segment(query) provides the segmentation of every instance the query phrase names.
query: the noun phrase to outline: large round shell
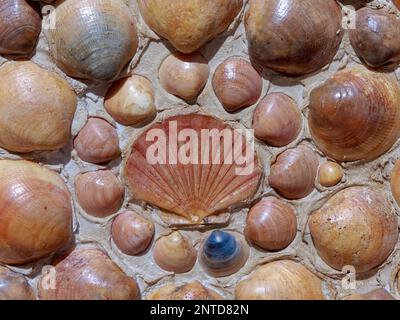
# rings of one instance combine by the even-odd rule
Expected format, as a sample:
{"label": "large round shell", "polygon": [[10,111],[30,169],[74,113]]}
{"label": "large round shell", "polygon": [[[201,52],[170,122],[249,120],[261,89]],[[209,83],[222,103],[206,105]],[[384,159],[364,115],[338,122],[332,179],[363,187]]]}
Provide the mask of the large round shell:
{"label": "large round shell", "polygon": [[198,281],[195,281],[181,285],[170,284],[155,290],[149,294],[146,298],[146,300],[223,300],[223,297],[203,285]]}

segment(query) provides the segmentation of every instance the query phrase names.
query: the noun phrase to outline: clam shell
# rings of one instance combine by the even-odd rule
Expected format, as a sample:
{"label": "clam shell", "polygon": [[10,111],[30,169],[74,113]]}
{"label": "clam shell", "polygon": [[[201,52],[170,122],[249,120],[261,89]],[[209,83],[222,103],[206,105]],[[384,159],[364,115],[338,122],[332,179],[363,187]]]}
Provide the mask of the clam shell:
{"label": "clam shell", "polygon": [[35,295],[32,289],[27,280],[23,275],[16,273],[12,271],[7,268],[0,266],[0,300],[35,300]]}
{"label": "clam shell", "polygon": [[391,189],[393,197],[398,205],[400,206],[400,160],[396,160],[394,167],[391,174]]}
{"label": "clam shell", "polygon": [[194,281],[181,285],[171,284],[167,285],[155,290],[149,294],[146,298],[146,300],[223,300],[223,297],[203,285],[198,281]]}
{"label": "clam shell", "polygon": [[328,161],[320,165],[318,172],[318,179],[320,184],[325,187],[331,187],[336,185],[342,180],[343,176],[343,171],[340,165],[334,162]]}

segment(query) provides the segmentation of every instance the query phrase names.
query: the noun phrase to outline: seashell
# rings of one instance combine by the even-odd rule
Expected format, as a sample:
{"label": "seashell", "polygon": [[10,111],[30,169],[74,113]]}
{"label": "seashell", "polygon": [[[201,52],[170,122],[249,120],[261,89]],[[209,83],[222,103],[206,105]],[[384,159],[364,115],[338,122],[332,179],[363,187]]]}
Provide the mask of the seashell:
{"label": "seashell", "polygon": [[400,10],[400,0],[392,0],[395,6]]}
{"label": "seashell", "polygon": [[264,198],[251,208],[248,215],[246,226],[244,232],[247,239],[254,244],[259,247],[266,250],[281,250],[287,247],[295,238],[297,231],[297,220],[295,212],[292,206],[275,197],[267,197]]}
{"label": "seashell", "polygon": [[196,261],[197,252],[193,246],[190,239],[184,236],[180,232],[176,231],[169,235],[162,237],[156,241],[153,251],[153,256],[155,261],[159,267],[167,271],[177,273],[184,273],[190,271],[193,267]]}
{"label": "seashell", "polygon": [[357,187],[344,189],[332,197],[318,210],[311,214],[309,226],[313,241],[318,253],[325,262],[334,269],[341,270],[344,265],[352,265],[358,273],[363,273],[371,270],[383,263],[393,251],[398,238],[398,224],[393,208],[382,193],[375,191],[368,187]]}
{"label": "seashell", "polygon": [[363,294],[353,294],[345,298],[345,300],[396,300],[392,295],[383,288],[378,288]]}
{"label": "seashell", "polygon": [[235,289],[235,299],[240,300],[326,300],[322,290],[322,281],[315,275],[301,264],[290,260],[281,260],[265,264],[259,267],[246,279],[239,282]]}
{"label": "seashell", "polygon": [[89,118],[85,126],[83,127],[74,140],[74,147],[79,157],[84,161],[97,164],[100,163],[104,163],[114,159],[118,158],[121,152],[119,146],[119,138],[116,129],[108,122],[100,118],[92,117],[94,118]]}
{"label": "seashell", "polygon": [[400,160],[396,160],[394,167],[391,174],[391,189],[393,197],[398,205],[400,206]]}
{"label": "seashell", "polygon": [[39,14],[26,0],[2,0],[0,3],[0,54],[15,55],[29,55],[34,49],[41,30],[41,19]]}
{"label": "seashell", "polygon": [[213,79],[213,88],[216,95],[226,111],[231,112],[238,110],[242,108],[251,106],[257,102],[261,95],[263,83],[260,76],[250,63],[243,59],[236,57],[229,58],[219,65],[214,74]]}
{"label": "seashell", "polygon": [[0,88],[0,146],[12,152],[28,152],[37,151],[56,150],[61,148],[69,142],[71,124],[76,110],[77,102],[76,94],[66,81],[54,73],[48,71],[29,61],[7,62],[0,67],[0,77],[2,81]]}
{"label": "seashell", "polygon": [[309,126],[312,137],[318,148],[331,158],[340,161],[355,161],[359,160],[368,161],[375,159],[390,149],[400,135],[400,87],[393,79],[386,75],[369,71],[364,68],[353,68],[340,71],[322,85],[311,92],[308,119]]}
{"label": "seashell", "polygon": [[0,213],[0,263],[14,265],[20,265],[40,259],[60,249],[70,242],[72,238],[72,211],[70,194],[63,180],[55,173],[32,162],[21,160],[0,160],[0,202],[2,206]]}
{"label": "seashell", "polygon": [[162,86],[168,93],[175,95],[187,101],[195,99],[203,89],[207,82],[209,75],[209,67],[206,59],[198,53],[194,53],[189,55],[184,55],[180,53],[175,53],[168,56],[162,63],[159,70],[159,79]]}
{"label": "seashell", "polygon": [[147,121],[155,116],[156,112],[154,92],[153,87],[150,81],[144,77],[137,75],[134,75],[117,81],[111,86],[106,95],[104,105],[106,110],[114,119],[116,121],[124,125],[137,125]]}
{"label": "seashell", "polygon": [[75,189],[79,205],[89,214],[98,217],[105,217],[118,211],[122,204],[124,195],[124,188],[116,176],[109,170],[98,170],[100,171],[88,172],[77,175],[75,179]]}
{"label": "seashell", "polygon": [[336,185],[342,180],[343,176],[343,171],[340,165],[334,162],[328,161],[320,165],[318,172],[318,176],[319,182],[322,186],[327,187],[331,187]]}
{"label": "seashell", "polygon": [[[133,144],[124,169],[124,176],[128,185],[136,199],[145,201],[170,213],[180,216],[189,224],[200,224],[206,217],[225,212],[231,207],[252,197],[257,190],[262,173],[253,150],[244,137],[220,120],[208,116],[196,114],[174,116],[152,126],[140,135]],[[178,147],[177,137],[185,133],[184,129],[191,129],[191,133],[197,140],[197,147],[191,149],[198,156],[188,159],[181,155],[187,151],[182,144],[174,151],[174,146]],[[227,152],[226,157],[222,147],[213,151],[211,147],[215,142],[207,143],[211,130],[215,130],[211,137],[218,136],[218,141],[226,134],[227,147],[232,146],[234,152]],[[246,149],[245,160],[239,166],[238,154]],[[161,139],[155,146],[154,141],[154,135],[161,135]],[[229,132],[235,137],[229,144]],[[154,153],[155,149],[160,149],[158,156]],[[204,139],[200,138],[202,130]],[[163,142],[164,137],[169,139]]]}
{"label": "seashell", "polygon": [[263,68],[268,68],[280,73],[291,75],[305,75],[316,71],[331,63],[339,48],[343,35],[341,26],[342,20],[341,10],[336,1],[316,0],[289,1],[285,0],[249,0],[250,6],[245,17],[245,26],[250,56],[253,62]]}
{"label": "seashell", "polygon": [[127,5],[121,0],[70,0],[57,3],[56,9],[49,16],[55,15],[55,27],[47,30],[46,35],[52,55],[59,68],[72,77],[106,82],[115,80],[123,69],[134,56],[138,47],[138,40],[134,17]]}
{"label": "seashell", "polygon": [[172,284],[166,285],[154,291],[147,296],[145,300],[224,300],[224,298],[215,292],[209,289],[204,286],[198,281],[194,281],[182,285],[178,285]]}
{"label": "seashell", "polygon": [[0,266],[0,300],[35,300],[35,295],[32,289],[27,280],[23,275],[16,273],[12,271],[7,268]]}
{"label": "seashell", "polygon": [[200,2],[195,1],[177,0],[170,0],[167,7],[164,0],[138,0],[139,9],[145,21],[150,28],[162,37],[170,41],[173,46],[179,51],[185,53],[191,53],[195,51],[224,31],[233,21],[241,9],[243,4],[243,0],[204,0]]}
{"label": "seashell", "polygon": [[112,233],[112,239],[121,252],[131,256],[143,253],[149,246],[154,236],[155,230],[153,222],[143,217],[132,211],[124,211],[117,216],[113,222],[111,231]]}
{"label": "seashell", "polygon": [[318,167],[318,159],[312,149],[304,145],[299,145],[298,147],[286,150],[278,156],[275,162],[271,166],[269,178],[268,178],[270,186],[276,190],[281,196],[291,200],[304,198],[310,194],[314,189],[314,183],[316,178]]}
{"label": "seashell", "polygon": [[228,232],[217,230],[215,230],[205,239],[200,249],[200,262],[206,273],[214,277],[222,277],[231,275],[239,271],[245,264],[249,256],[249,248],[243,236],[237,233]]}
{"label": "seashell", "polygon": [[88,246],[86,247],[79,247],[67,254],[54,264],[56,277],[55,284],[55,289],[48,288],[43,285],[44,279],[40,279],[38,286],[39,298],[42,300],[133,300],[141,298],[139,288],[135,280],[124,273],[117,264],[112,261],[107,254],[95,246]]}
{"label": "seashell", "polygon": [[261,100],[254,112],[253,118],[254,136],[275,147],[282,147],[294,141],[301,131],[302,123],[302,114],[295,101],[288,96],[282,93],[271,93]]}

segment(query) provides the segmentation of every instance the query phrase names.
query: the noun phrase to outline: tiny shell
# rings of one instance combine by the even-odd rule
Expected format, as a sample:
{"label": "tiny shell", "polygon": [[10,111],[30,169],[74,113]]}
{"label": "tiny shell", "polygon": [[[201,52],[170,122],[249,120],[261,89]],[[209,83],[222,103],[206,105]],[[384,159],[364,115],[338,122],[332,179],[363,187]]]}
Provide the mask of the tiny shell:
{"label": "tiny shell", "polygon": [[123,202],[124,188],[116,176],[110,170],[98,170],[100,171],[89,172],[77,175],[75,179],[75,189],[79,205],[89,214],[98,217],[105,217],[118,211]]}
{"label": "tiny shell", "polygon": [[79,157],[84,161],[97,164],[100,163],[104,163],[117,158],[120,154],[119,141],[118,135],[116,129],[109,123],[103,119],[93,117],[95,118],[89,118],[85,126],[80,131],[74,140],[74,146]]}
{"label": "tiny shell", "polygon": [[125,254],[133,256],[143,253],[149,246],[154,236],[155,228],[153,222],[132,211],[124,211],[117,216],[113,222],[111,231],[112,233],[112,238],[117,247]]}
{"label": "tiny shell", "polygon": [[153,250],[153,254],[155,262],[164,270],[176,273],[184,273],[190,271],[193,267],[196,261],[197,253],[192,244],[190,239],[183,235],[179,232],[175,231],[169,235],[161,238],[157,240]]}
{"label": "tiny shell", "polygon": [[245,60],[237,57],[235,57],[226,59],[216,70],[213,77],[213,88],[217,97],[223,106],[229,113],[255,104],[261,96],[262,88],[262,81],[261,77],[251,64]]}
{"label": "tiny shell", "polygon": [[168,56],[162,63],[159,70],[159,77],[162,87],[169,93],[177,96],[187,101],[191,101],[197,97],[203,89],[207,82],[209,75],[209,67],[207,62],[203,56],[198,53],[187,55],[179,53],[175,53]]}
{"label": "tiny shell", "polygon": [[382,288],[378,288],[363,294],[354,294],[349,296],[344,299],[346,300],[396,300],[391,294],[384,289]]}
{"label": "tiny shell", "polygon": [[27,280],[23,275],[16,273],[12,271],[7,268],[0,266],[0,300],[35,300],[35,295],[32,289]]}
{"label": "tiny shell", "polygon": [[293,142],[300,133],[302,122],[302,115],[300,110],[295,101],[288,96],[282,93],[271,93],[261,100],[255,109],[253,118],[254,136],[275,147],[281,147]]}
{"label": "tiny shell", "polygon": [[331,187],[336,185],[342,180],[343,176],[343,171],[340,165],[334,162],[328,161],[320,165],[318,173],[319,182],[322,186],[327,187]]}
{"label": "tiny shell", "polygon": [[391,174],[391,189],[393,197],[398,205],[399,207],[400,205],[400,160],[396,160],[394,167]]}
{"label": "tiny shell", "polygon": [[146,297],[146,300],[223,300],[223,297],[211,290],[207,288],[197,281],[192,282],[181,285],[170,284],[155,290]]}

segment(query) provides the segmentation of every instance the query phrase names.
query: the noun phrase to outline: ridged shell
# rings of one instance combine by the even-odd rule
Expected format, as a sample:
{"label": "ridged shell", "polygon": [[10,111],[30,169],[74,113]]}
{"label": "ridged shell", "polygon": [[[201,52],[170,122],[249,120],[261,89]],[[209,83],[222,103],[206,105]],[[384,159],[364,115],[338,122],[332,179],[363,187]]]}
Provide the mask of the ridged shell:
{"label": "ridged shell", "polygon": [[299,145],[298,147],[286,150],[277,157],[276,161],[272,164],[268,180],[271,187],[275,189],[282,196],[290,200],[303,198],[310,194],[314,189],[315,181],[318,168],[318,159],[312,149],[305,145]]}
{"label": "ridged shell", "polygon": [[312,137],[318,148],[331,158],[340,161],[354,161],[358,160],[369,161],[378,157],[390,149],[400,135],[400,86],[389,75],[371,72],[364,68],[353,68],[340,71],[324,83],[311,92],[308,119],[309,126]]}
{"label": "ridged shell", "polygon": [[243,236],[237,233],[216,230],[210,233],[204,241],[199,251],[200,256],[199,259],[202,266],[206,273],[214,277],[222,277],[231,275],[239,271],[245,264],[249,256],[249,248]]}
{"label": "ridged shell", "polygon": [[15,55],[28,55],[34,50],[41,28],[41,19],[39,14],[26,0],[2,0],[0,3],[0,54]]}
{"label": "ridged shell", "polygon": [[197,253],[191,242],[191,240],[177,231],[175,231],[169,235],[162,237],[157,240],[153,249],[153,256],[155,261],[159,267],[167,271],[178,273],[184,273],[190,271],[193,267],[196,261]]}
{"label": "ridged shell", "polygon": [[38,285],[39,297],[42,300],[133,300],[141,298],[139,288],[135,280],[124,273],[117,264],[112,261],[105,252],[95,246],[89,247],[77,247],[54,264],[56,277],[55,284],[55,289],[43,285],[43,278],[39,279]]}
{"label": "ridged shell", "polygon": [[77,106],[77,97],[70,85],[55,73],[48,71],[29,61],[7,62],[0,67],[0,77],[1,81],[0,92],[0,146],[12,152],[24,152],[55,150],[59,149],[69,142],[71,125]]}
{"label": "ridged shell", "polygon": [[181,285],[170,284],[155,290],[146,297],[146,300],[223,300],[222,296],[204,286],[198,281],[195,281]]}
{"label": "ridged shell", "polygon": [[348,265],[354,266],[358,274],[369,271],[383,263],[392,252],[397,242],[399,233],[397,220],[394,210],[384,195],[380,192],[373,190],[369,187],[360,187],[356,186],[345,189],[334,195],[318,210],[312,213],[309,222],[309,226],[315,247],[323,260],[334,269],[341,270],[343,266]]}
{"label": "ridged shell", "polygon": [[58,66],[67,74],[72,77],[87,79],[95,81],[112,81],[117,78],[123,69],[135,54],[138,46],[138,41],[134,16],[123,0],[69,0],[56,3],[56,9],[50,14],[54,16],[56,23],[55,28],[49,28],[46,33],[52,55]]}
{"label": "ridged shell", "polygon": [[345,298],[345,300],[396,300],[391,294],[384,289],[382,288],[378,288],[363,294],[353,294]]}
{"label": "ridged shell", "polygon": [[16,273],[12,271],[7,268],[0,266],[0,300],[35,300],[35,295],[32,289],[27,280],[23,275]]}
{"label": "ridged shell", "polygon": [[176,0],[169,0],[167,6],[164,0],[138,0],[138,4],[140,9],[141,14],[148,25],[152,29],[162,37],[170,41],[173,46],[182,53],[191,53],[195,51],[222,32],[228,27],[237,15],[242,7],[243,0],[206,0],[198,1]]}
{"label": "ridged shell", "polygon": [[246,279],[239,282],[235,289],[235,299],[242,300],[324,300],[325,298],[322,289],[322,281],[301,264],[290,260],[280,260],[263,265],[258,268]]}
{"label": "ridged shell", "polygon": [[44,257],[60,249],[70,242],[72,238],[72,211],[70,194],[63,180],[55,173],[32,162],[20,160],[0,160],[0,201],[1,205],[0,216],[0,263],[18,265],[34,261]]}
{"label": "ridged shell", "polygon": [[[139,136],[133,144],[124,169],[125,178],[136,199],[143,200],[160,208],[184,218],[189,223],[200,224],[205,217],[227,211],[232,206],[248,199],[254,195],[257,189],[262,173],[256,156],[248,143],[233,133],[232,128],[221,121],[212,117],[198,114],[174,116],[154,125]],[[243,149],[247,147],[247,165],[236,165],[238,152],[229,153],[234,157],[228,157],[225,162],[223,148],[212,151],[212,143],[202,145],[201,138],[201,129],[208,130],[217,129],[218,133],[212,137],[219,136],[223,129],[235,136],[236,146],[242,141]],[[175,157],[174,147],[177,135],[182,133],[184,129],[190,129],[199,136],[198,151],[198,162],[203,164],[192,164],[196,161],[189,161],[185,164]],[[158,144],[161,155],[165,152],[165,159],[172,163],[176,160],[176,164],[150,164],[147,160],[146,154],[154,155],[154,136],[147,142],[146,138],[149,133],[159,135],[165,135],[167,139],[164,146],[163,141]],[[169,147],[173,148],[169,160],[168,151]],[[216,164],[218,158],[221,159],[221,164]],[[182,149],[182,142],[177,150]],[[249,169],[241,171],[240,167]],[[171,130],[171,134],[168,140],[169,130]],[[234,147],[233,142],[229,147]],[[176,135],[174,132],[176,123]],[[204,163],[208,160],[209,165]]]}
{"label": "ridged shell", "polygon": [[250,56],[255,63],[262,67],[271,69],[278,72],[293,75],[302,75],[315,72],[331,62],[337,52],[343,36],[341,29],[342,16],[340,8],[336,1],[318,0],[303,0],[299,1],[279,0],[250,0],[250,6],[245,17],[245,24]]}

